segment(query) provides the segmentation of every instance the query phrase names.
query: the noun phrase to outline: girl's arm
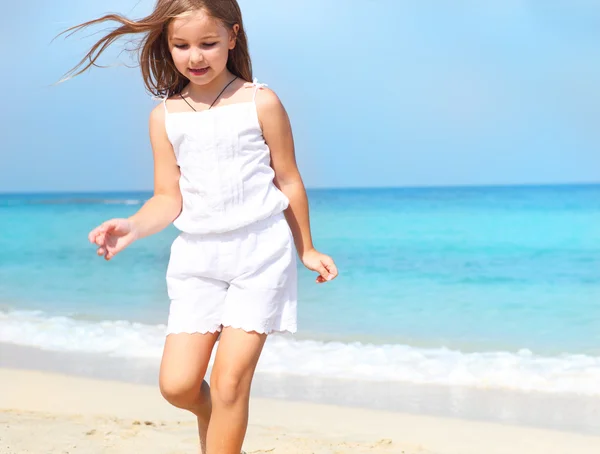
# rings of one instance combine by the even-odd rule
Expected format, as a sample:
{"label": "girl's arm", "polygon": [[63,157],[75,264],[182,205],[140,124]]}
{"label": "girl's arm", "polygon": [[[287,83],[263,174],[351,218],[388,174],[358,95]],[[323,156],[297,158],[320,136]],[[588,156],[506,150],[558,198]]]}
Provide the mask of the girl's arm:
{"label": "girl's arm", "polygon": [[172,146],[167,136],[165,125],[165,107],[160,103],[151,113],[149,123],[150,139],[153,151],[154,163],[154,194],[137,213],[129,218],[132,223],[137,234],[136,240],[156,233],[167,227],[179,216],[182,206],[182,198],[179,186],[180,172]]}
{"label": "girl's arm", "polygon": [[97,254],[109,260],[136,240],[156,233],[164,229],[174,221],[181,211],[182,199],[179,187],[180,170],[177,164],[173,149],[166,135],[164,106],[159,105],[151,113],[149,123],[150,137],[154,159],[154,195],[144,204],[140,210],[128,219],[112,219],[104,223],[90,232],[88,240],[98,246]]}
{"label": "girl's arm", "polygon": [[292,231],[297,251],[301,260],[306,267],[319,273],[317,280],[320,283],[331,280],[337,277],[338,271],[331,257],[317,251],[313,245],[310,226],[308,201],[305,188],[296,162],[293,137],[289,118],[282,104],[276,94],[268,89],[261,89],[256,99],[259,119],[265,140],[269,146],[271,153],[271,164],[275,172],[274,183],[288,197],[290,204],[285,213],[288,222]]}

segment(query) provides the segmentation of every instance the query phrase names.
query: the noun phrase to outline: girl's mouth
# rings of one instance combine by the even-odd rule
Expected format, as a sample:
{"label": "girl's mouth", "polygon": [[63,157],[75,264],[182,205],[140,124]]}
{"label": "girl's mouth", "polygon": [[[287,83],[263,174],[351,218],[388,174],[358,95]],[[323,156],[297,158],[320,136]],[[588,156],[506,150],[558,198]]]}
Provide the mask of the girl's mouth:
{"label": "girl's mouth", "polygon": [[210,67],[205,67],[207,68],[198,69],[194,69],[190,68],[189,70],[192,75],[196,76],[200,76],[204,75],[208,72],[209,68]]}

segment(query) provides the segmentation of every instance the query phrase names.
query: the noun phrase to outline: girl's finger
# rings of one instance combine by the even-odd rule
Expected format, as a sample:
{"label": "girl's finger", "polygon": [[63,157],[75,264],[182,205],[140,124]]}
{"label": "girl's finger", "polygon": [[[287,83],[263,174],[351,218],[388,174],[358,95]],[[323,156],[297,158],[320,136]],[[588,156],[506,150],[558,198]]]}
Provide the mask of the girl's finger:
{"label": "girl's finger", "polygon": [[336,266],[334,265],[333,265],[329,268],[330,274],[329,276],[328,276],[330,280],[334,279],[339,276],[337,275],[339,274]]}
{"label": "girl's finger", "polygon": [[327,270],[329,275],[325,276],[327,280],[331,280],[338,276],[338,271],[336,266],[331,258],[328,257],[324,259],[323,258],[322,262],[324,266]]}
{"label": "girl's finger", "polygon": [[117,226],[117,222],[113,219],[110,220],[105,222],[101,225],[103,233],[107,233],[113,231]]}
{"label": "girl's finger", "polygon": [[106,224],[108,223],[104,223],[99,226],[95,228],[89,233],[88,238],[91,243],[95,243],[96,242],[96,238],[101,234],[106,233]]}
{"label": "girl's finger", "polygon": [[97,253],[98,256],[102,256],[105,255],[106,251],[104,248],[98,248]]}
{"label": "girl's finger", "polygon": [[95,243],[96,242],[96,238],[98,235],[100,231],[99,228],[95,228],[89,233],[88,238],[91,243]]}
{"label": "girl's finger", "polygon": [[317,271],[323,279],[327,279],[329,272],[326,267],[322,264],[321,265],[316,267],[315,271]]}
{"label": "girl's finger", "polygon": [[325,274],[321,274],[326,281],[330,281],[334,279],[337,275],[337,269],[334,267],[336,266],[332,264],[330,265],[323,265],[323,267],[326,271],[326,273]]}

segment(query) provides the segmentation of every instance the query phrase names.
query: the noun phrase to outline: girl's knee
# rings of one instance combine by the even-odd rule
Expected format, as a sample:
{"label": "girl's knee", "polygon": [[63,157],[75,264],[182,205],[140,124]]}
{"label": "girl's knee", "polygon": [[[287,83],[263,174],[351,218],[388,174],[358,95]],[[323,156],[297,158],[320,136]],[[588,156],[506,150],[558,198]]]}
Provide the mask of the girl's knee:
{"label": "girl's knee", "polygon": [[249,397],[250,379],[247,377],[233,373],[221,373],[217,371],[213,371],[211,375],[211,395],[214,403],[220,404],[224,406],[230,406],[234,405],[241,400]]}
{"label": "girl's knee", "polygon": [[168,402],[176,407],[192,411],[203,405],[208,398],[202,391],[202,381],[193,380],[182,378],[176,376],[170,377],[161,377],[159,383],[160,391],[162,395]]}

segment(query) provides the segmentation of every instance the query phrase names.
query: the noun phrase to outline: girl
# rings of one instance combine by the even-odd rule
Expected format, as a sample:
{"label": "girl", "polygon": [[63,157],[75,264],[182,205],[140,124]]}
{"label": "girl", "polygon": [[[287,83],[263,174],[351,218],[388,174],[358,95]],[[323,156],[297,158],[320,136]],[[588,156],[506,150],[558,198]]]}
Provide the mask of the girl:
{"label": "girl", "polygon": [[[172,223],[182,232],[173,244],[166,279],[171,302],[159,380],[161,394],[172,404],[197,415],[201,453],[240,453],[247,428],[250,385],[264,342],[270,332],[296,332],[296,276],[294,244],[303,265],[319,274],[316,280],[319,284],[334,279],[338,273],[333,260],[312,247],[306,191],[296,165],[291,129],[286,112],[275,93],[253,80],[247,40],[237,0],[158,0],[153,13],[136,22],[117,15],[108,15],[69,29],[76,30],[111,20],[121,25],[98,41],[69,75],[78,75],[94,65],[98,57],[115,39],[128,34],[145,34],[138,53],[146,89],[164,101],[150,113],[149,129],[154,159],[154,196],[131,218],[109,220],[91,231],[88,239],[97,246],[97,253],[108,261],[136,240],[158,232]],[[219,341],[209,385],[203,380],[217,337]]]}

